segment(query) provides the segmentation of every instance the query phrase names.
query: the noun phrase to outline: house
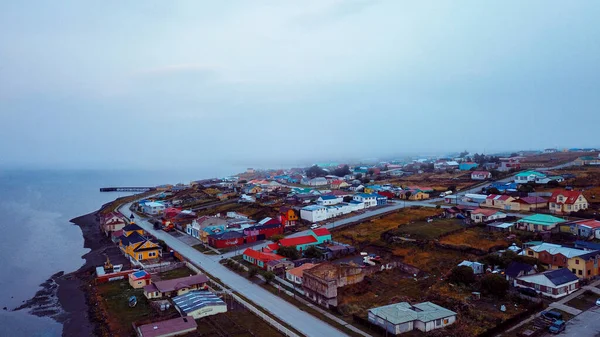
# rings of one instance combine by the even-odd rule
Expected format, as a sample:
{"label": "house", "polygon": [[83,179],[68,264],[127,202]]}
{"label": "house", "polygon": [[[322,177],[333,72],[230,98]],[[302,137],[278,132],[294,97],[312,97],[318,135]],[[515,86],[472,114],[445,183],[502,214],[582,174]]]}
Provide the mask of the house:
{"label": "house", "polygon": [[479,208],[474,210],[471,213],[471,220],[475,222],[475,223],[479,223],[486,222],[494,220],[506,218],[506,214],[496,210],[484,209]]}
{"label": "house", "polygon": [[564,182],[565,179],[561,176],[545,176],[547,177],[540,178],[536,178],[535,183],[538,184],[547,184],[552,181],[556,181],[558,183]]}
{"label": "house", "polygon": [[303,179],[302,184],[310,186],[324,186],[328,185],[327,179],[323,177],[315,177],[317,178],[309,179]]}
{"label": "house", "polygon": [[326,220],[328,218],[327,211],[327,207],[320,205],[310,205],[303,207],[300,211],[300,215],[302,219],[310,222],[315,223]]}
{"label": "house", "polygon": [[197,327],[197,323],[193,318],[185,317],[179,317],[171,319],[146,324],[135,327],[136,335],[139,337],[167,337],[184,335],[196,331]]}
{"label": "house", "polygon": [[317,200],[317,204],[325,206],[334,205],[341,203],[343,199],[344,198],[333,195],[321,195]]}
{"label": "house", "polygon": [[419,190],[403,190],[398,192],[398,196],[400,199],[407,200],[413,200],[411,201],[418,200],[424,200],[429,198],[429,194]]}
{"label": "house", "polygon": [[549,200],[549,206],[550,212],[560,214],[568,214],[572,212],[576,212],[580,210],[584,210],[588,208],[589,204],[587,200],[583,195],[584,194],[580,191],[554,190]]}
{"label": "house", "polygon": [[516,279],[522,276],[531,275],[537,273],[536,268],[532,265],[520,262],[512,261],[508,266],[505,271],[506,280],[510,282],[514,286]]}
{"label": "house", "polygon": [[173,298],[173,301],[177,310],[182,316],[186,316],[195,319],[199,319],[204,317],[227,312],[227,305],[223,300],[213,293],[209,291],[203,291],[195,290]]}
{"label": "house", "polygon": [[280,210],[280,220],[284,227],[291,227],[296,225],[296,223],[299,219],[297,212],[292,208],[286,207],[281,207]]}
{"label": "house", "polygon": [[538,196],[529,196],[527,197],[519,198],[514,200],[513,204],[517,203],[519,207],[514,209],[521,211],[534,211],[540,209],[544,209],[548,208],[548,200]]}
{"label": "house", "polygon": [[382,206],[387,205],[387,203],[388,197],[379,194],[379,195],[376,196],[377,206]]}
{"label": "house", "polygon": [[499,193],[512,192],[516,192],[519,184],[515,183],[496,182],[492,182],[491,184],[484,188],[487,194],[487,190],[494,188],[498,189]]}
{"label": "house", "polygon": [[162,247],[155,241],[142,235],[137,231],[132,231],[128,234],[124,233],[119,239],[119,247],[124,254],[130,259],[130,261],[139,263],[146,260],[159,258],[162,254]]}
{"label": "house", "polygon": [[209,235],[208,238],[208,243],[211,247],[218,248],[224,248],[236,246],[240,245],[245,243],[245,234],[235,231],[229,231],[224,233]]}
{"label": "house", "polygon": [[485,171],[473,171],[471,174],[471,179],[474,180],[482,180],[491,179],[492,177],[492,176],[491,172]]}
{"label": "house", "polygon": [[161,281],[157,281],[144,287],[144,295],[149,299],[154,299],[158,298],[179,296],[187,293],[190,291],[200,289],[206,289],[209,281],[208,277],[202,274],[198,274],[185,277]]}
{"label": "house", "polygon": [[151,276],[148,272],[144,270],[139,270],[141,271],[134,272],[129,274],[128,277],[129,284],[135,289],[137,289],[142,288],[151,283]]}
{"label": "house", "polygon": [[470,170],[478,167],[478,164],[473,162],[464,162],[459,164],[459,170],[462,171],[468,171]]}
{"label": "house", "polygon": [[425,302],[412,305],[407,302],[402,302],[379,307],[368,309],[368,318],[369,322],[382,328],[388,332],[396,335],[414,330],[418,330],[426,332],[445,327],[456,322],[457,313],[430,302]]}
{"label": "house", "polygon": [[353,200],[355,201],[364,203],[364,207],[367,208],[377,206],[377,196],[379,195],[375,194],[360,193],[355,195],[354,194]]}
{"label": "house", "polygon": [[278,245],[287,247],[292,246],[296,247],[297,250],[302,251],[306,250],[308,247],[318,245],[327,242],[331,241],[331,233],[325,228],[320,228],[309,231],[309,235],[302,236],[296,237],[289,237],[279,240]]}
{"label": "house", "polygon": [[267,263],[274,260],[276,261],[285,259],[285,257],[272,253],[262,252],[248,248],[243,252],[243,259],[248,262],[259,267],[260,268],[266,270],[267,268]]}
{"label": "house", "polygon": [[513,223],[499,222],[495,222],[487,224],[487,228],[491,231],[507,232],[511,232],[511,230],[514,225]]}
{"label": "house", "polygon": [[500,158],[500,164],[497,169],[498,171],[503,172],[507,172],[511,170],[520,170],[521,166],[520,165],[520,158],[514,157],[510,158]]}
{"label": "house", "polygon": [[515,280],[515,286],[518,287],[532,289],[541,294],[554,298],[559,298],[567,295],[579,289],[580,288],[579,279],[567,269],[562,268],[537,274],[521,276]]}
{"label": "house", "polygon": [[574,221],[562,224],[561,223],[561,228],[563,225],[569,227],[569,230],[572,234],[584,239],[600,239],[600,221],[591,219],[587,219],[583,220]]}
{"label": "house", "polygon": [[130,223],[122,228],[123,234],[127,236],[128,236],[134,233],[139,233],[137,234],[144,235],[145,233],[145,231],[135,223]]}
{"label": "house", "polygon": [[330,186],[333,189],[341,189],[346,188],[350,186],[347,182],[341,179],[336,179],[331,181]]}
{"label": "house", "polygon": [[110,232],[113,232],[121,230],[128,224],[120,215],[115,212],[110,213],[101,217],[100,222],[103,230],[108,237]]}
{"label": "house", "polygon": [[434,192],[434,190],[432,187],[424,186],[407,186],[406,189],[409,190],[416,191],[420,191],[424,193],[430,194]]}
{"label": "house", "polygon": [[546,176],[545,174],[535,171],[530,170],[528,171],[521,172],[515,175],[514,182],[517,183],[521,184],[525,184],[529,182],[535,182],[537,178],[538,179],[545,178]]}
{"label": "house", "polygon": [[162,213],[165,209],[166,208],[164,204],[160,202],[147,202],[143,204],[142,209],[143,212],[150,215],[157,215],[162,214]]}
{"label": "house", "polygon": [[514,209],[520,205],[514,203],[515,200],[516,199],[508,195],[500,195],[492,194],[487,196],[484,203],[481,205],[486,207],[495,208],[505,210],[510,210]]}
{"label": "house", "polygon": [[[392,190],[383,190],[376,193],[382,196],[384,196],[388,199],[392,199],[397,196],[396,195]],[[387,200],[386,201],[387,203]]]}
{"label": "house", "polygon": [[485,270],[484,268],[485,266],[481,263],[464,260],[460,264],[459,262],[458,266],[465,266],[470,267],[473,271],[475,275],[483,274]]}
{"label": "house", "polygon": [[348,265],[339,265],[328,262],[324,262],[309,269],[305,269],[303,272],[302,286],[305,296],[318,304],[327,308],[331,306],[337,306],[337,288],[361,282],[366,275],[361,267]]}
{"label": "house", "polygon": [[537,245],[525,248],[525,255],[536,258],[548,269],[553,269],[564,268],[569,270],[580,278],[586,279],[595,277],[600,274],[598,263],[598,259],[600,259],[600,251],[596,250],[592,251],[562,246],[556,244],[542,243]]}
{"label": "house", "polygon": [[559,224],[566,222],[566,220],[550,215],[544,214],[535,214],[521,219],[516,222],[518,230],[519,229],[535,232],[549,231],[555,228]]}
{"label": "house", "polygon": [[574,163],[579,166],[596,165],[600,165],[600,158],[592,156],[582,156],[584,157],[580,157],[575,160]]}
{"label": "house", "polygon": [[290,282],[296,284],[301,285],[302,283],[303,274],[304,270],[309,269],[315,266],[316,266],[316,264],[310,263],[306,263],[302,265],[301,266],[290,269],[286,271],[286,279]]}

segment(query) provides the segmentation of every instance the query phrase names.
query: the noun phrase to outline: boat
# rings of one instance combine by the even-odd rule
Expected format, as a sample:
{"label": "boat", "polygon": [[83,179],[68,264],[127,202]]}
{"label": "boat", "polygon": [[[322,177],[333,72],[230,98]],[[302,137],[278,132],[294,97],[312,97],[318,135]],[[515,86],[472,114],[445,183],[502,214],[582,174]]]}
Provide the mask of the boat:
{"label": "boat", "polygon": [[135,296],[131,296],[129,299],[129,307],[133,308],[134,307],[137,305],[137,297]]}

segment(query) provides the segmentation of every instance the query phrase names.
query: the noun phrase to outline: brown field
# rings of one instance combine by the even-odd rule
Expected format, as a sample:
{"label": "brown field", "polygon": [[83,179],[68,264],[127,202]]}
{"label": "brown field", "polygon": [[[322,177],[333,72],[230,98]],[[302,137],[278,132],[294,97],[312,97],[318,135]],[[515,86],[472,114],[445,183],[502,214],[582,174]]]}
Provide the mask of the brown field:
{"label": "brown field", "polygon": [[521,167],[526,168],[545,167],[554,166],[570,162],[582,156],[596,156],[599,154],[596,152],[561,152],[557,153],[543,154],[531,156],[526,157],[521,160]]}
{"label": "brown field", "polygon": [[381,234],[388,230],[398,228],[398,226],[424,219],[428,217],[440,214],[443,211],[433,208],[424,207],[422,208],[414,207],[401,210],[397,212],[379,219],[372,220],[356,225],[347,227],[340,230],[334,231],[335,239],[345,243],[354,244],[361,243],[366,244],[380,242],[380,238]]}
{"label": "brown field", "polygon": [[445,191],[451,186],[456,186],[457,189],[463,189],[474,184],[474,183],[470,178],[470,172],[462,171],[458,171],[453,173],[425,173],[389,180],[393,184],[401,186],[406,186],[415,185],[431,187],[437,191]]}
{"label": "brown field", "polygon": [[393,256],[400,258],[403,262],[414,266],[420,269],[434,277],[439,277],[445,275],[454,267],[463,260],[474,259],[476,256],[454,250],[439,248],[432,243],[431,243],[424,247],[420,247],[416,245],[408,244],[401,246],[396,246],[392,252]]}
{"label": "brown field", "polygon": [[504,238],[504,234],[489,232],[481,228],[475,227],[462,232],[456,233],[445,237],[440,240],[440,243],[473,248],[485,251],[487,251],[493,247],[498,246],[507,246],[510,244]]}

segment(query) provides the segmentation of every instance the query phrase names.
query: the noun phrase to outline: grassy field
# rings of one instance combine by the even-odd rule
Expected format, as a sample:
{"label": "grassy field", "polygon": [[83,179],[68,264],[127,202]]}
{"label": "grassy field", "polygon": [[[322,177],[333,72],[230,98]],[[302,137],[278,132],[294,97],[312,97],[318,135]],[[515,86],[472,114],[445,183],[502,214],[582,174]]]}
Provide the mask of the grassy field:
{"label": "grassy field", "polygon": [[[99,296],[102,298],[101,302],[107,311],[109,318],[109,324],[111,328],[111,332],[117,336],[129,336],[133,334],[133,329],[131,325],[134,322],[153,318],[158,316],[143,293],[143,289],[133,289],[126,280],[105,283],[97,286]],[[130,308],[128,304],[128,300],[130,296],[136,296],[138,301],[134,308]]]}
{"label": "grassy field", "polygon": [[591,308],[596,306],[595,302],[598,297],[596,294],[590,291],[585,291],[584,293],[574,298],[566,303],[565,304],[572,307],[576,308],[580,310],[585,311]]}
{"label": "grassy field", "polygon": [[401,210],[399,212],[388,215],[380,219],[375,219],[356,225],[344,228],[340,230],[334,230],[335,239],[349,244],[364,243],[374,243],[380,241],[381,234],[389,230],[397,228],[402,225],[406,225],[416,221],[424,220],[425,218],[440,214],[442,211],[436,208],[409,208]]}
{"label": "grassy field", "polygon": [[197,274],[190,269],[186,267],[181,267],[183,268],[179,268],[159,273],[159,276],[161,280],[168,280],[173,279],[190,276],[190,275],[194,275]]}
{"label": "grassy field", "polygon": [[481,228],[475,227],[476,228],[471,228],[463,232],[456,233],[445,237],[440,240],[441,243],[451,245],[468,247],[478,249],[483,251],[487,251],[491,248],[497,246],[508,246],[509,244],[501,233],[496,233],[487,231]]}
{"label": "grassy field", "polygon": [[444,234],[463,227],[460,220],[454,219],[435,219],[429,223],[426,221],[418,221],[413,223],[402,225],[398,228],[397,233],[406,234],[410,235],[411,238],[420,239],[434,239],[439,237]]}

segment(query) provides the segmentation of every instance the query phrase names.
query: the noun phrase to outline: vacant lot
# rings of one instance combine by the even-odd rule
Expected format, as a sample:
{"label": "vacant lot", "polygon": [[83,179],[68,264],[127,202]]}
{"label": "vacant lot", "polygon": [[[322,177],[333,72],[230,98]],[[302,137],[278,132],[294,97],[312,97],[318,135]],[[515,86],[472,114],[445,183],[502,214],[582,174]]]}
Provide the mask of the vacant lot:
{"label": "vacant lot", "polygon": [[470,172],[466,171],[458,171],[453,173],[423,173],[391,180],[394,184],[402,186],[408,186],[415,185],[432,187],[435,191],[446,191],[449,187],[454,186],[459,190],[474,184],[470,177]]}
{"label": "vacant lot", "polygon": [[197,274],[190,269],[186,267],[184,267],[175,269],[169,271],[161,272],[158,275],[161,280],[168,280],[173,279],[190,276],[190,275],[194,275]]}
{"label": "vacant lot", "polygon": [[415,239],[434,239],[440,237],[440,236],[452,231],[463,227],[462,222],[456,219],[445,219],[435,219],[431,222],[423,221],[419,221],[399,226],[399,228],[393,232],[396,234],[401,235],[403,234]]}
{"label": "vacant lot", "polygon": [[502,246],[507,247],[509,244],[501,233],[496,233],[490,232],[478,227],[473,228],[458,233],[452,234],[441,239],[439,243],[461,247],[465,247],[472,248],[488,252],[492,247]]}
{"label": "vacant lot", "polygon": [[432,243],[431,243],[423,247],[411,244],[406,244],[393,249],[393,256],[400,258],[403,262],[414,266],[420,269],[434,277],[444,277],[451,269],[464,260],[474,259],[476,256],[454,250],[438,248]]}
{"label": "vacant lot", "polygon": [[414,222],[423,220],[429,217],[435,216],[443,212],[437,209],[424,207],[422,208],[415,207],[401,210],[397,212],[379,219],[372,220],[356,225],[337,230],[334,233],[336,240],[351,244],[356,244],[360,243],[365,244],[380,242],[381,234],[391,229],[397,228],[400,226],[410,224]]}
{"label": "vacant lot", "polygon": [[599,296],[590,291],[585,291],[584,293],[565,303],[566,305],[585,311],[591,308],[596,306],[595,302],[598,297]]}
{"label": "vacant lot", "polygon": [[561,152],[557,153],[542,154],[531,156],[526,157],[521,160],[521,166],[524,168],[550,167],[566,163],[573,161],[579,157],[584,156],[597,156],[597,152],[589,153],[591,152]]}

